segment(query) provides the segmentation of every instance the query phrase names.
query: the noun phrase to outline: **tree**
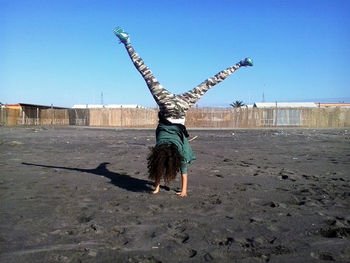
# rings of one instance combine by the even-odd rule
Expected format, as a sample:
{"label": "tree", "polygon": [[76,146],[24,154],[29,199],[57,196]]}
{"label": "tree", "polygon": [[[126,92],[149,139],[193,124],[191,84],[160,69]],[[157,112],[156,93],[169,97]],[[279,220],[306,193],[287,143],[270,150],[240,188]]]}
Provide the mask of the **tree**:
{"label": "tree", "polygon": [[242,102],[244,101],[236,101],[230,104],[230,106],[232,106],[234,108],[239,108],[244,106],[246,105]]}

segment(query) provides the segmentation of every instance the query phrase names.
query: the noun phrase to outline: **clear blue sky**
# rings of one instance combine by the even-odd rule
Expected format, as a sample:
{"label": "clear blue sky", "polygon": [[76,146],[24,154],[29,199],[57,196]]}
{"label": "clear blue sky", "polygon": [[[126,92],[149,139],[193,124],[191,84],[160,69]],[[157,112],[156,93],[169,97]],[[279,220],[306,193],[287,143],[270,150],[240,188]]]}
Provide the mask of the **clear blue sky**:
{"label": "clear blue sky", "polygon": [[132,64],[122,44],[118,44],[112,30],[120,24],[131,35],[131,43],[165,88],[174,93],[185,92],[225,68],[248,56],[253,58],[255,65],[251,68],[242,68],[210,91],[199,101],[199,106],[227,106],[236,99],[251,103],[262,100],[263,92],[267,101],[350,101],[350,0],[186,0],[127,0],[123,1],[55,0],[0,0],[0,103],[27,103],[70,107],[76,104],[100,104],[102,91],[105,104],[137,104],[153,108],[155,104],[143,80]]}

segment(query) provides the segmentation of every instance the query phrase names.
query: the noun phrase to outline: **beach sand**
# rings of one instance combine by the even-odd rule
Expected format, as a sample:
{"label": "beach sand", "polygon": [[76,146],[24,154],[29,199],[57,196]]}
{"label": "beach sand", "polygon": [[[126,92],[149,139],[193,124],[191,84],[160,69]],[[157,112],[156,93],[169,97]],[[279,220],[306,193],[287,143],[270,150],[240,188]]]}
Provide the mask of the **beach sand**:
{"label": "beach sand", "polygon": [[174,194],[181,188],[180,176],[167,187],[163,187],[158,195],[150,194],[154,184],[147,179],[146,158],[155,141],[154,130],[139,130],[72,127],[0,127],[0,262],[208,262],[350,262],[350,131],[345,129],[291,129],[211,130],[190,130],[190,137],[199,136],[190,143],[197,158],[195,163],[189,166],[189,185],[187,198],[180,198]]}

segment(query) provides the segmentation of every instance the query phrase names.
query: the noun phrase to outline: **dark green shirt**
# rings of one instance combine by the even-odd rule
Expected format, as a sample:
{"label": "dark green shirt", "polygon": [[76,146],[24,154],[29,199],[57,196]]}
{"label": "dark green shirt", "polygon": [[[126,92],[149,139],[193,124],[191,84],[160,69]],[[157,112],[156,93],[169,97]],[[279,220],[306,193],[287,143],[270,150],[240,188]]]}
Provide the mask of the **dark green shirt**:
{"label": "dark green shirt", "polygon": [[179,127],[175,125],[167,125],[160,123],[157,128],[156,131],[156,145],[169,144],[174,143],[177,147],[179,152],[182,157],[181,173],[183,174],[187,174],[187,164],[191,164],[196,159],[194,155],[187,139]]}

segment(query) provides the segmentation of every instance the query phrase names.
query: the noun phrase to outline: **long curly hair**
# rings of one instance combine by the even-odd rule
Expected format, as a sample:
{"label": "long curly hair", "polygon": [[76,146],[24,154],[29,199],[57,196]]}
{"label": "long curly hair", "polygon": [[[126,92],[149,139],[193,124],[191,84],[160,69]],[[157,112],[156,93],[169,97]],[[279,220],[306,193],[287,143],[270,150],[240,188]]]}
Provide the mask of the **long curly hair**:
{"label": "long curly hair", "polygon": [[154,180],[156,184],[159,184],[162,178],[163,178],[166,184],[175,179],[176,175],[181,169],[181,164],[182,158],[175,144],[163,144],[151,148],[151,151],[147,159],[148,163],[147,165],[149,174],[149,179]]}

